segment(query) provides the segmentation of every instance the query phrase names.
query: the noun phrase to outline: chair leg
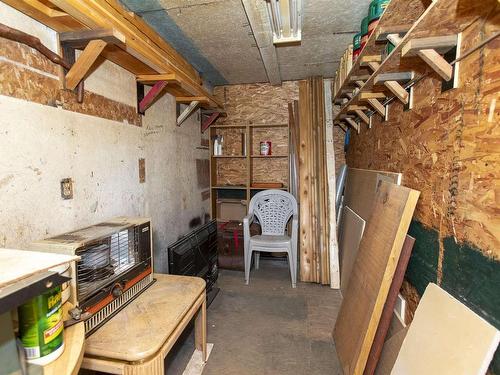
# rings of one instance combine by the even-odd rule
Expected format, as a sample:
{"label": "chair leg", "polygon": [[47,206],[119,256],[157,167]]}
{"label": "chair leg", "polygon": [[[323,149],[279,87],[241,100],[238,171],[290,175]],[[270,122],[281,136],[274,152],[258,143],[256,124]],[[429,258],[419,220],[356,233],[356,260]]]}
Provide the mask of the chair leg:
{"label": "chair leg", "polygon": [[296,272],[295,268],[296,266],[293,257],[292,251],[290,249],[286,252],[288,253],[288,257],[290,272],[292,285],[292,289],[296,287]]}
{"label": "chair leg", "polygon": [[296,287],[297,275],[297,270],[298,266],[297,261],[296,247],[292,246],[291,253],[291,261],[293,264],[293,271],[294,269],[292,276],[292,287],[294,288]]}
{"label": "chair leg", "polygon": [[255,269],[257,270],[259,269],[260,253],[259,251],[255,251],[254,256],[255,265]]}
{"label": "chair leg", "polygon": [[252,250],[251,248],[246,251],[245,251],[244,255],[245,275],[245,284],[248,285],[249,283],[249,275],[251,266],[252,256]]}

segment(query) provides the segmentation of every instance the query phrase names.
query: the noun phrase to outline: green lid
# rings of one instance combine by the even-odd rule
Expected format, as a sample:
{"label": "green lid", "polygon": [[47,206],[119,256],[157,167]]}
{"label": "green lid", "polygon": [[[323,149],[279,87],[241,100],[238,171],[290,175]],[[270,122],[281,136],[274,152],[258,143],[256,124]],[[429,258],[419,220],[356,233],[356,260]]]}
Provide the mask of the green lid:
{"label": "green lid", "polygon": [[390,0],[374,0],[370,3],[369,10],[369,22],[370,22],[379,18],[382,14],[390,2]]}
{"label": "green lid", "polygon": [[395,45],[390,42],[387,42],[386,47],[386,54],[388,55],[394,50],[395,46]]}
{"label": "green lid", "polygon": [[357,33],[353,38],[353,49],[356,50],[360,48],[361,46],[361,37],[362,37],[361,33]]}
{"label": "green lid", "polygon": [[368,26],[369,20],[368,16],[367,16],[363,18],[361,24],[361,35],[369,34],[368,33]]}

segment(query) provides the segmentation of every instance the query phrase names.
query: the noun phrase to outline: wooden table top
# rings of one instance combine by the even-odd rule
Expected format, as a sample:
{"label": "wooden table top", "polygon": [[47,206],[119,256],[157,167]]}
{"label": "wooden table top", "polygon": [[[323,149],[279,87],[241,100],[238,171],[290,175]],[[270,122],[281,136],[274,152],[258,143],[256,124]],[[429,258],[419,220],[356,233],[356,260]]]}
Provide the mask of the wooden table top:
{"label": "wooden table top", "polygon": [[132,362],[146,359],[156,354],[173,332],[185,315],[205,290],[205,282],[202,278],[184,276],[155,274],[157,281],[115,316],[107,322],[87,339],[85,345],[85,356]]}

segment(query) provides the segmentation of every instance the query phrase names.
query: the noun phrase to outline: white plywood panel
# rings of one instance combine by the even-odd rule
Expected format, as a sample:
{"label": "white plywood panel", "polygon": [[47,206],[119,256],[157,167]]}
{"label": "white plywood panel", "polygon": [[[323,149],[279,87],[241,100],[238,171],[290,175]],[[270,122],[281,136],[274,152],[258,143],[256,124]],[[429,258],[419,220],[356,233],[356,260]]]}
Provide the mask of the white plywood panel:
{"label": "white plywood panel", "polygon": [[500,340],[500,334],[498,330],[456,299],[436,285],[431,283],[427,287],[416,311],[415,315],[401,348],[391,373],[393,375],[480,375],[485,374]]}
{"label": "white plywood panel", "polygon": [[6,249],[0,249],[0,287],[8,285],[27,277],[50,269],[59,265],[79,259],[79,257],[75,256],[56,254],[29,251]]}

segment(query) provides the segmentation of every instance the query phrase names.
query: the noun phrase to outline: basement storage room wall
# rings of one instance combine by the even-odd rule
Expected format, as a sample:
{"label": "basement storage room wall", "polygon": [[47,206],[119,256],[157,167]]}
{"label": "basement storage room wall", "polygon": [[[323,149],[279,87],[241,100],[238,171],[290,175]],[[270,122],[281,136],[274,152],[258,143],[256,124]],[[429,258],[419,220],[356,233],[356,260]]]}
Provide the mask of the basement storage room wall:
{"label": "basement storage room wall", "polygon": [[[351,142],[347,155],[347,163],[351,167],[403,172],[403,185],[420,190],[421,194],[409,232],[416,240],[402,291],[410,305],[410,312],[414,312],[420,297],[429,282],[437,283],[496,327],[500,329],[500,228],[499,213],[500,159],[499,140],[500,111],[498,106],[500,50],[500,38],[496,38],[462,60],[459,67],[459,88],[441,92],[441,79],[422,63],[422,67],[430,75],[415,85],[413,107],[406,112],[397,100],[389,106],[389,120],[384,122],[379,115],[372,116],[372,129],[362,126],[361,133],[351,132]],[[474,21],[463,33],[460,56],[497,32],[500,14],[493,12],[485,22]],[[491,366],[496,374],[500,374],[500,355],[498,349]]]}
{"label": "basement storage room wall", "polygon": [[[203,222],[209,210],[207,194],[201,194],[209,188],[198,181],[197,164],[203,165],[208,158],[208,151],[199,149],[201,139],[199,122],[194,115],[180,127],[176,126],[176,99],[167,94],[146,111],[146,116],[138,115],[136,109],[136,84],[134,75],[106,60],[85,82],[85,96],[82,105],[76,102],[75,94],[60,89],[58,67],[35,50],[19,43],[0,38],[0,164],[0,247],[22,248],[32,241],[93,224],[118,215],[151,216],[154,230],[155,266],[158,272],[167,272],[166,246],[188,231],[191,222]],[[0,22],[39,38],[51,50],[56,51],[57,35],[54,31],[0,2]],[[60,190],[60,181],[64,178],[72,178],[75,197],[70,200],[62,200]],[[145,158],[146,183],[139,182],[139,158]]]}

